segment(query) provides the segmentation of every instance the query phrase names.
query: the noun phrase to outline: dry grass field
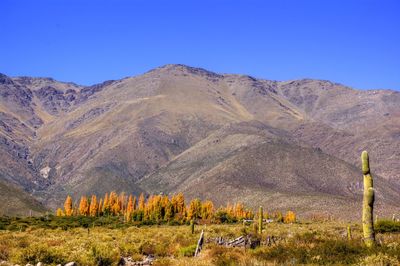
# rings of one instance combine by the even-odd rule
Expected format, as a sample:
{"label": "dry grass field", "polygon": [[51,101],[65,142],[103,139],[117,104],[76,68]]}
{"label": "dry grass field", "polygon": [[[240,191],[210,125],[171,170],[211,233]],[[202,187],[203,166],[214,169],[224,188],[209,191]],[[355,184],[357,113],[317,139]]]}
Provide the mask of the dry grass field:
{"label": "dry grass field", "polygon": [[[208,239],[219,237],[226,239],[232,239],[245,234],[254,235],[252,225],[233,224],[217,225],[196,225],[194,234],[191,234],[189,226],[183,225],[179,226],[163,225],[139,226],[119,224],[111,224],[103,226],[96,226],[68,228],[64,226],[49,228],[43,228],[39,226],[21,226],[21,221],[14,221],[4,230],[0,230],[0,261],[7,265],[5,261],[11,265],[23,265],[41,262],[47,265],[63,264],[74,261],[81,265],[117,265],[122,257],[130,257],[134,260],[140,260],[146,255],[150,254],[155,256],[154,265],[296,265],[300,264],[315,265],[341,265],[345,264],[358,265],[399,265],[400,257],[400,235],[396,233],[377,234],[378,246],[371,249],[366,248],[362,242],[361,225],[357,223],[351,224],[352,240],[347,239],[347,223],[328,221],[301,222],[294,224],[271,223],[266,225],[261,236],[262,240],[274,236],[277,241],[270,246],[264,245],[254,249],[239,247],[234,248],[219,246],[214,243],[207,243]],[[201,230],[204,230],[206,242],[204,248],[198,257],[192,257]]]}

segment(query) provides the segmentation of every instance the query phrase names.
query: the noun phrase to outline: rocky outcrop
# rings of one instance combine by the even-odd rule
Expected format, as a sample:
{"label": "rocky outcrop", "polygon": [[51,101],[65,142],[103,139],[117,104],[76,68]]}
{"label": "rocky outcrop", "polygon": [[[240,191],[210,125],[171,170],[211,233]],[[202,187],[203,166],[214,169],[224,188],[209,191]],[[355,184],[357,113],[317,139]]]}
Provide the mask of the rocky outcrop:
{"label": "rocky outcrop", "polygon": [[36,96],[40,99],[46,111],[54,115],[58,114],[61,112],[68,112],[71,106],[77,98],[77,91],[70,89],[66,91],[59,90],[51,86],[47,86],[35,91]]}

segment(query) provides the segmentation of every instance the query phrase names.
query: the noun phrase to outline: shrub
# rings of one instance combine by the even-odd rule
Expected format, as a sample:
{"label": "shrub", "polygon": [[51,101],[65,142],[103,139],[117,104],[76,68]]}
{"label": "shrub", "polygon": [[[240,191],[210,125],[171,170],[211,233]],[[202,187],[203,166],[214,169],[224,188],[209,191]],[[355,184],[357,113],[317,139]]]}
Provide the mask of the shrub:
{"label": "shrub", "polygon": [[195,253],[197,246],[198,245],[192,245],[185,247],[181,247],[179,250],[179,254],[182,256],[189,257],[193,257]]}
{"label": "shrub", "polygon": [[399,262],[397,258],[393,257],[390,256],[386,254],[378,253],[379,254],[374,254],[361,259],[359,264],[364,266],[369,266],[382,265],[386,266],[394,265],[398,265]]}
{"label": "shrub", "polygon": [[160,242],[162,243],[157,243],[155,246],[155,250],[153,254],[159,257],[160,256],[165,256],[169,255],[169,249],[170,243],[166,242]]}
{"label": "shrub", "polygon": [[223,210],[219,210],[215,213],[214,218],[217,223],[232,223],[237,221],[226,212],[228,211]]}
{"label": "shrub", "polygon": [[153,266],[171,266],[175,265],[171,260],[170,258],[160,258],[155,261],[154,260]]}
{"label": "shrub", "polygon": [[4,261],[8,260],[9,255],[9,251],[10,251],[8,246],[3,244],[0,244],[0,261],[4,260]]}
{"label": "shrub", "polygon": [[50,248],[46,245],[38,243],[40,244],[34,244],[26,248],[21,249],[13,255],[12,261],[25,264],[30,263],[36,264],[35,263],[41,262],[45,264],[62,264],[66,263],[62,255]]}
{"label": "shrub", "polygon": [[398,232],[400,232],[400,222],[397,222],[389,220],[378,220],[374,227],[376,232],[379,233]]}
{"label": "shrub", "polygon": [[220,246],[214,246],[209,250],[208,255],[211,259],[213,265],[220,266],[232,266],[239,265],[241,260],[244,258],[244,250],[239,248],[228,248]]}
{"label": "shrub", "polygon": [[318,239],[312,234],[308,234],[302,239],[299,234],[294,239],[287,243],[280,243],[271,247],[260,247],[251,252],[255,257],[261,260],[283,264],[330,264],[333,262],[340,264],[354,264],[366,253],[364,246],[357,242],[351,242],[343,240],[331,239]]}
{"label": "shrub", "polygon": [[[138,248],[135,244],[126,242],[121,242],[119,246],[121,253],[121,255],[126,256],[128,256],[134,254],[139,253],[139,249]],[[141,254],[140,256],[142,256]]]}
{"label": "shrub", "polygon": [[351,242],[343,240],[338,240],[330,239],[328,240],[322,241],[313,248],[311,250],[310,254],[316,256],[320,256],[321,260],[324,264],[334,261],[340,262],[343,264],[351,264],[356,263],[360,256],[364,255],[364,247],[357,242]]}
{"label": "shrub", "polygon": [[321,241],[318,237],[316,232],[306,232],[302,234],[295,234],[293,238],[290,240],[294,243],[299,244],[309,244],[321,242]]}
{"label": "shrub", "polygon": [[156,249],[155,244],[151,242],[147,241],[146,241],[142,243],[141,244],[139,247],[139,252],[142,254],[147,255],[154,254]]}
{"label": "shrub", "polygon": [[[298,255],[297,253],[301,254],[298,251],[297,247],[294,246],[292,247],[288,245],[278,244],[278,245],[271,247],[263,247],[255,249],[252,253],[255,257],[261,260],[270,261],[281,264],[285,263],[289,261],[293,261],[293,258],[297,257]],[[303,252],[302,251],[303,255],[307,255],[308,252]],[[298,263],[302,263],[299,260]]]}
{"label": "shrub", "polygon": [[168,221],[168,225],[173,226],[177,226],[183,224],[181,222],[174,220],[170,220],[172,221]]}
{"label": "shrub", "polygon": [[102,266],[106,266],[111,265],[118,260],[119,256],[118,252],[104,245],[102,246],[98,245],[100,246],[92,246],[91,252],[91,256],[95,264],[93,265]]}

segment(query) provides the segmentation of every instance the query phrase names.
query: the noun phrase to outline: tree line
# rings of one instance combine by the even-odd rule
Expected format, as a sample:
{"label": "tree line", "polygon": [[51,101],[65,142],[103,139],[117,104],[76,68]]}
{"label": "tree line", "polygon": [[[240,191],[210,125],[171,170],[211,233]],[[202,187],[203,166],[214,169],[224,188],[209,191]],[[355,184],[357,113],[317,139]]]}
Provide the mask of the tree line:
{"label": "tree line", "polygon": [[[240,202],[216,208],[213,202],[209,200],[201,200],[197,198],[193,199],[187,203],[182,192],[171,196],[163,195],[150,195],[146,196],[142,193],[137,197],[133,195],[127,195],[123,192],[118,194],[114,191],[105,194],[103,198],[97,198],[96,194],[90,197],[84,196],[80,198],[79,203],[74,201],[68,194],[64,204],[64,208],[58,208],[56,212],[56,216],[90,216],[94,217],[111,216],[123,216],[126,222],[136,221],[137,222],[168,222],[185,223],[192,220],[201,221],[205,223],[220,223],[240,221],[246,219],[253,219],[256,215],[251,209],[246,207]],[[277,212],[272,215],[277,221],[288,222],[293,222],[297,219],[294,212],[288,211],[284,217],[281,212]],[[268,213],[264,213],[263,218],[267,219],[272,217]]]}

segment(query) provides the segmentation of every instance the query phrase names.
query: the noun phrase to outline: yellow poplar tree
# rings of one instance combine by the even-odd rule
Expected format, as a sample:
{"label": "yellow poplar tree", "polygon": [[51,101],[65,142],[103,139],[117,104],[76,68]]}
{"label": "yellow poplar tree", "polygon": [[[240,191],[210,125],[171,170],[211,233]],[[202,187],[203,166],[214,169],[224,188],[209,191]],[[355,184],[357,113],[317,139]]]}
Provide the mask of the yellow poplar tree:
{"label": "yellow poplar tree", "polygon": [[61,208],[58,208],[56,212],[56,216],[61,217],[59,216],[64,216],[64,213]]}
{"label": "yellow poplar tree", "polygon": [[232,205],[228,202],[226,208],[226,212],[230,215],[228,216],[234,217],[234,209]]}
{"label": "yellow poplar tree", "polygon": [[64,206],[64,212],[66,216],[71,216],[73,213],[72,198],[68,195],[65,201]]}
{"label": "yellow poplar tree", "polygon": [[198,199],[194,199],[190,202],[189,206],[187,216],[189,220],[201,218],[201,214],[202,208],[201,201]]}
{"label": "yellow poplar tree", "polygon": [[240,219],[246,218],[245,217],[246,215],[243,204],[241,203],[236,203],[234,206],[233,211],[235,218]]}
{"label": "yellow poplar tree", "polygon": [[117,198],[118,198],[115,192],[113,191],[112,191],[109,196],[109,204],[112,214],[113,212],[114,207],[116,200],[117,202]]}
{"label": "yellow poplar tree", "polygon": [[132,195],[130,195],[128,201],[126,211],[125,217],[126,221],[130,221],[131,220],[134,209],[133,204],[133,200]]}
{"label": "yellow poplar tree", "polygon": [[125,211],[127,206],[125,205],[127,205],[125,192],[121,192],[123,193],[120,193],[118,200],[119,204],[119,208],[121,213],[124,214]]}
{"label": "yellow poplar tree", "polygon": [[144,220],[150,220],[151,218],[153,204],[153,200],[154,196],[152,195],[150,195],[145,203],[144,208]]}
{"label": "yellow poplar tree", "polygon": [[144,211],[145,207],[145,200],[144,195],[145,194],[141,193],[138,200],[138,207],[139,211]]}
{"label": "yellow poplar tree", "polygon": [[82,196],[80,201],[79,208],[79,214],[81,215],[85,215],[85,217],[88,213],[88,203],[87,198],[86,196]]}
{"label": "yellow poplar tree", "polygon": [[136,204],[137,206],[137,199],[135,195],[133,198],[133,211],[136,211],[137,209]]}
{"label": "yellow poplar tree", "polygon": [[89,211],[90,216],[94,216],[93,217],[97,215],[98,211],[98,206],[97,199],[96,195],[92,195],[90,204]]}
{"label": "yellow poplar tree", "polygon": [[202,203],[201,210],[201,218],[204,219],[211,219],[214,211],[214,206],[212,202],[213,201],[207,200],[206,201]]}
{"label": "yellow poplar tree", "polygon": [[167,221],[169,221],[173,219],[174,215],[174,208],[171,202],[169,201],[165,207],[164,219]]}
{"label": "yellow poplar tree", "polygon": [[163,216],[162,200],[162,196],[160,195],[158,195],[154,197],[153,208],[153,216],[152,214],[154,220],[158,221],[162,220]]}
{"label": "yellow poplar tree", "polygon": [[104,215],[103,214],[103,200],[101,197],[99,202],[97,215],[100,216]]}
{"label": "yellow poplar tree", "polygon": [[103,204],[103,208],[102,210],[104,214],[109,214],[110,210],[110,205],[108,193],[106,193],[104,199]]}
{"label": "yellow poplar tree", "polygon": [[186,214],[186,210],[185,201],[183,193],[178,193],[178,194],[173,196],[171,200],[171,204],[173,205],[173,209],[177,220],[182,220],[184,219]]}
{"label": "yellow poplar tree", "polygon": [[119,199],[120,198],[116,197],[113,205],[112,206],[112,213],[115,215],[119,215],[120,213],[121,208]]}
{"label": "yellow poplar tree", "polygon": [[289,211],[285,214],[284,221],[286,223],[295,223],[296,221],[296,215],[293,211]]}

